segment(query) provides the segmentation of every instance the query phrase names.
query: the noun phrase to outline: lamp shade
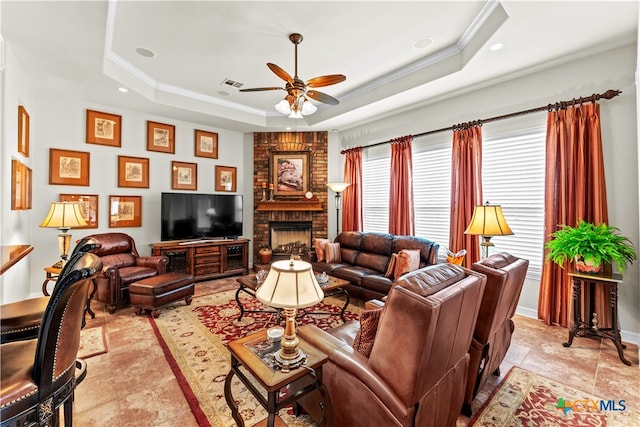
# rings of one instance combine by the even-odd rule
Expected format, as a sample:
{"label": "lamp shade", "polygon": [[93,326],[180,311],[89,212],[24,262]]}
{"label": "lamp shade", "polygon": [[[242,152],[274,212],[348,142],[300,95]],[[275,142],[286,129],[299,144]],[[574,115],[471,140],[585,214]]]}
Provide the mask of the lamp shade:
{"label": "lamp shade", "polygon": [[328,183],[327,186],[333,191],[338,194],[343,192],[350,184],[348,183]]}
{"label": "lamp shade", "polygon": [[298,260],[285,260],[272,263],[271,268],[264,282],[256,292],[257,299],[263,303],[271,307],[284,308],[302,308],[314,305],[322,301],[324,294],[317,281],[313,272],[311,264]]}
{"label": "lamp shade", "polygon": [[484,236],[493,236],[512,235],[514,234],[507,223],[505,219],[500,205],[491,205],[487,203],[485,205],[475,206],[471,221],[464,233],[466,234]]}
{"label": "lamp shade", "polygon": [[76,202],[51,202],[50,211],[40,225],[40,227],[66,229],[70,229],[76,227],[80,227],[88,225],[83,217],[80,203]]}

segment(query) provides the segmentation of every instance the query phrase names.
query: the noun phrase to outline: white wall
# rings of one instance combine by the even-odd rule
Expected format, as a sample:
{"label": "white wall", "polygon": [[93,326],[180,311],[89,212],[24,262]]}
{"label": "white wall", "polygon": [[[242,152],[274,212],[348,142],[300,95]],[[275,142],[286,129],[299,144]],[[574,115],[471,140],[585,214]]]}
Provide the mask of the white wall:
{"label": "white wall", "polygon": [[[6,76],[3,116],[6,125],[3,129],[2,168],[10,167],[12,157],[17,156],[17,104],[24,104],[30,115],[31,141],[31,155],[27,162],[33,170],[33,210],[10,211],[10,183],[5,182],[10,173],[2,172],[2,243],[31,243],[34,247],[32,254],[4,274],[1,299],[2,303],[39,295],[44,275],[43,268],[52,264],[58,259],[57,230],[37,227],[48,211],[51,202],[58,201],[59,193],[86,194],[99,194],[98,216],[99,225],[97,229],[71,230],[74,242],[85,235],[106,232],[125,232],[135,239],[138,251],[143,255],[151,254],[150,244],[160,241],[160,192],[177,191],[171,189],[171,164],[173,160],[198,164],[198,193],[214,193],[214,165],[237,166],[237,194],[244,194],[244,222],[243,235],[252,238],[253,232],[253,213],[252,167],[243,167],[252,164],[251,155],[245,156],[246,143],[242,133],[131,111],[125,111],[104,105],[89,104],[53,91],[29,94],[27,82],[22,82],[20,66],[13,56],[7,55]],[[55,148],[90,152],[90,186],[49,185],[49,148]],[[86,109],[122,115],[122,144],[120,148],[85,143],[85,125]],[[142,227],[126,228],[108,228],[108,195],[142,195]],[[150,189],[118,188],[117,183],[119,155],[149,158]],[[175,155],[146,151],[146,120],[175,125]],[[218,132],[218,159],[194,157],[194,129]]]}
{"label": "white wall", "polygon": [[[637,252],[639,247],[638,170],[638,156],[635,77],[637,48],[633,44],[569,63],[533,73],[529,75],[498,83],[387,118],[340,132],[342,147],[353,147],[408,134],[414,134],[447,127],[457,123],[492,117],[545,105],[555,102],[603,92],[609,89],[621,89],[623,94],[611,100],[601,100],[601,122],[604,151],[609,217],[610,224],[619,227],[624,235],[632,240]],[[619,287],[619,308],[623,339],[632,342],[640,342],[640,299],[638,261],[629,267],[624,277],[624,284]],[[483,125],[483,134],[498,133],[506,131],[546,125],[545,112]],[[526,281],[519,305],[519,313],[537,317],[539,281]],[[414,143],[420,143],[420,137]]]}

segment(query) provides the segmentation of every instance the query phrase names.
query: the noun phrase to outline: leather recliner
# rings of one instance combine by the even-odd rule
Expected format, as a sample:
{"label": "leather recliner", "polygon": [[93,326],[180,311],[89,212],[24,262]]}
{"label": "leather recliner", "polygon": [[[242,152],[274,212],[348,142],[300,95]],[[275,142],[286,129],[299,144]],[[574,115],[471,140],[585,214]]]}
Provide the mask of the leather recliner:
{"label": "leather recliner", "polygon": [[[360,326],[358,321],[352,321],[326,332],[313,325],[305,325],[298,329],[298,335],[328,355],[329,359],[322,369],[322,380],[327,389],[332,405],[333,425],[354,427],[379,425],[390,426],[455,426],[463,400],[469,359],[468,352],[486,280],[485,276],[454,265],[438,264],[406,274],[393,285],[380,315],[369,359],[353,348],[353,339]],[[302,402],[303,408],[311,413],[314,404],[308,399]]]}
{"label": "leather recliner", "polygon": [[499,375],[499,368],[509,348],[514,328],[513,317],[520,297],[529,264],[528,260],[518,258],[506,253],[497,253],[472,265],[472,270],[487,276],[487,282],[481,304],[471,345],[469,350],[470,360],[464,403],[462,410],[463,415],[471,416],[471,403],[479,390],[487,381],[491,374]]}
{"label": "leather recliner", "polygon": [[166,272],[168,261],[167,256],[140,256],[136,248],[135,243],[132,237],[123,233],[106,233],[87,236],[98,242],[101,246],[90,251],[99,256],[103,265],[102,272],[98,274],[94,280],[96,285],[95,299],[106,304],[109,313],[114,313],[117,306],[129,300],[128,288],[131,283]]}

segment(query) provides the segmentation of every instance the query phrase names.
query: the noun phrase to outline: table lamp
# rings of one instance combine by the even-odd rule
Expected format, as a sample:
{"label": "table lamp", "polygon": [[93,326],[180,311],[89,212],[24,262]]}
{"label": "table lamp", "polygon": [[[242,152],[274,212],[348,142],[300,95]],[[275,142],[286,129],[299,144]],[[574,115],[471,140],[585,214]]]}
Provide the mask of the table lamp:
{"label": "table lamp", "polygon": [[471,221],[464,233],[465,234],[482,236],[483,240],[481,243],[481,255],[484,260],[489,254],[489,247],[495,246],[490,240],[492,236],[512,235],[514,234],[507,223],[505,219],[500,205],[492,205],[487,202],[483,205],[475,206]]}
{"label": "table lamp", "polygon": [[295,319],[297,309],[312,306],[322,301],[325,295],[316,280],[311,264],[300,260],[294,260],[292,256],[290,260],[277,261],[272,263],[269,273],[263,283],[256,292],[256,298],[267,306],[283,309],[285,320],[285,330],[281,342],[281,347],[275,355],[275,361],[281,369],[288,370],[296,368],[305,362],[307,355],[298,348],[299,341],[296,336]]}
{"label": "table lamp", "polygon": [[46,217],[40,225],[40,227],[53,228],[57,228],[61,232],[58,235],[58,241],[61,260],[56,263],[53,267],[62,268],[67,261],[71,240],[71,236],[68,232],[71,228],[84,226],[88,225],[83,216],[80,202],[51,202],[50,210]]}
{"label": "table lamp", "polygon": [[341,198],[341,193],[345,191],[345,189],[351,184],[347,183],[328,183],[327,185],[335,194],[336,217],[337,221],[337,235],[340,231],[339,214]]}

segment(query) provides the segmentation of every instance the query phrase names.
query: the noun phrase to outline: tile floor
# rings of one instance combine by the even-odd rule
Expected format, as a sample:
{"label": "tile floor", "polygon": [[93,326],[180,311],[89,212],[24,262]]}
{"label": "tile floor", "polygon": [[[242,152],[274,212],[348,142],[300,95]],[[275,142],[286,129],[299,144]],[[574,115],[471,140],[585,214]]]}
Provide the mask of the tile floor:
{"label": "tile floor", "polygon": [[[148,316],[137,316],[132,308],[119,308],[114,315],[108,314],[101,303],[93,302],[92,308],[96,313],[96,318],[88,321],[87,327],[106,324],[107,353],[87,359],[88,374],[83,383],[78,386],[74,405],[74,425],[79,427],[118,426],[181,426],[188,427],[197,425],[184,396],[153,333]],[[628,409],[640,412],[640,374],[638,364],[638,346],[628,344],[624,354],[633,366],[622,365],[612,341],[577,337],[571,348],[564,348],[561,343],[566,341],[568,332],[565,328],[547,326],[536,320],[516,315],[516,327],[510,349],[501,367],[502,376],[515,365],[606,399],[626,399]],[[235,277],[216,281],[197,283],[196,296],[235,286]],[[474,411],[484,401],[502,377],[493,377],[481,391],[473,406]],[[467,425],[469,419],[461,415],[456,423],[458,427]]]}

